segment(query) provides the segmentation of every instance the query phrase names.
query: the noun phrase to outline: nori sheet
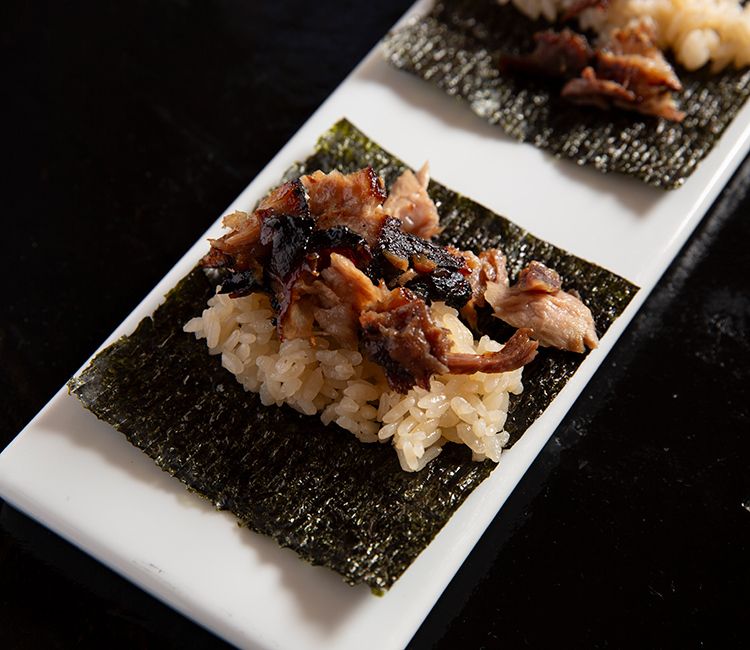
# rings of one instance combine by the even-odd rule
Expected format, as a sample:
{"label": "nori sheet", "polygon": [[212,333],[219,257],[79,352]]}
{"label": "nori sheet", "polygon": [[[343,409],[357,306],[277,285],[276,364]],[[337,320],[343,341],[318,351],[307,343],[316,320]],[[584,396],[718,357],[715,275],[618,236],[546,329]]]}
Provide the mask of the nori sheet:
{"label": "nori sheet", "polygon": [[[204,271],[196,268],[173,289],[152,317],[143,318],[136,330],[99,353],[83,372],[69,381],[69,388],[91,412],[121,432],[165,470],[221,509],[230,509],[247,528],[269,535],[313,564],[323,564],[339,572],[350,583],[366,582],[374,591],[389,588],[453,514],[469,493],[497,466],[491,462],[473,463],[467,447],[448,444],[440,456],[419,473],[402,472],[391,445],[362,444],[350,433],[284,407],[263,407],[257,395],[245,391],[193,335],[182,332],[183,323],[201,312],[216,285]],[[568,288],[578,289],[595,315],[598,332],[603,333],[631,300],[638,288],[624,279],[540,241],[507,220],[432,181],[429,193],[437,199],[445,227],[441,241],[475,249],[496,245],[504,247],[515,274],[526,260],[539,259],[560,270]],[[370,164],[391,182],[405,166],[375,144],[344,119],[321,138],[315,154],[288,172],[288,177],[316,169],[351,171]],[[543,410],[580,364],[583,356],[546,350],[524,371],[524,394],[513,401],[507,427],[515,441]],[[505,334],[497,319],[483,318],[488,333]]]}
{"label": "nori sheet", "polygon": [[678,95],[679,106],[687,115],[681,124],[622,110],[605,111],[571,104],[559,96],[562,82],[500,74],[498,66],[500,55],[530,52],[533,48],[532,34],[552,26],[544,20],[532,21],[511,5],[499,6],[495,0],[439,0],[426,17],[414,19],[402,28],[389,34],[384,43],[386,57],[393,65],[428,80],[449,94],[465,100],[476,114],[499,126],[510,136],[549,151],[557,157],[570,159],[581,165],[591,165],[603,172],[619,172],[633,176],[657,187],[672,189],[681,186],[715,144],[750,94],[750,70],[729,69],[714,75],[706,69],[691,72],[675,66],[685,90]]}

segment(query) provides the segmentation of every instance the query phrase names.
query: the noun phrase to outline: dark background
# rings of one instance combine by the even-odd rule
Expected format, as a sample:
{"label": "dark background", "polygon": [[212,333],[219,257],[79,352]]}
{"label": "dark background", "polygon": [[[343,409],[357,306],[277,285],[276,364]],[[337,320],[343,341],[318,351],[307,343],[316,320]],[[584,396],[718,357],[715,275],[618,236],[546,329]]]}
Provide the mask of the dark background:
{"label": "dark background", "polygon": [[[363,2],[243,1],[6,2],[0,6],[4,174],[2,180],[3,305],[0,317],[0,449],[9,442],[247,184],[407,8],[410,0]],[[463,566],[413,640],[413,647],[747,647],[750,597],[750,340],[750,254],[750,161],[746,160]],[[221,642],[4,504],[0,516],[0,648],[128,647],[141,648],[221,647]]]}

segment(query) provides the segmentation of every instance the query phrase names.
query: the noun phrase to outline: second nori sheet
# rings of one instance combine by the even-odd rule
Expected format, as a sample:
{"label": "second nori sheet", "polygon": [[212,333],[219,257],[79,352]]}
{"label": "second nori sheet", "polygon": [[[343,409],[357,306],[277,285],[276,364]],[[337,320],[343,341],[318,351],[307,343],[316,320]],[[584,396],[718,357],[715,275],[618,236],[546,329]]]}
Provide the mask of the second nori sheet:
{"label": "second nori sheet", "polygon": [[[205,343],[182,331],[183,323],[202,311],[215,286],[204,272],[196,269],[178,284],[151,318],[143,319],[134,333],[104,349],[79,376],[69,382],[70,389],[93,413],[116,428],[164,469],[220,508],[232,511],[244,526],[270,536],[314,564],[323,564],[337,571],[350,583],[364,582],[376,589],[389,588],[425,547],[472,490],[497,466],[489,461],[474,463],[467,448],[449,443],[441,455],[418,474],[403,472],[390,445],[362,444],[349,433],[334,426],[324,427],[317,417],[305,417],[286,407],[264,407],[256,394],[246,392],[220,364],[219,358],[208,355]],[[432,181],[429,191],[438,203],[444,226],[441,241],[476,249],[499,244],[508,253],[514,275],[526,260],[539,259],[560,270],[568,287],[578,289],[594,314],[598,331],[603,333],[629,302],[638,288],[620,277],[536,239],[507,220]],[[351,171],[370,164],[391,183],[404,166],[343,119],[321,139],[315,154],[289,172],[289,176],[316,169]],[[514,442],[541,412],[581,363],[583,356],[546,350],[524,372],[524,393],[513,401],[507,427]],[[502,337],[502,326],[488,318],[489,330]]]}
{"label": "second nori sheet", "polygon": [[497,64],[501,55],[528,52],[533,49],[532,34],[552,26],[544,20],[532,21],[511,5],[499,6],[495,0],[439,0],[427,16],[414,20],[401,29],[390,34],[385,41],[386,57],[397,67],[418,75],[436,85],[449,94],[467,101],[475,113],[500,127],[510,136],[549,151],[557,157],[570,159],[581,165],[591,165],[603,172],[619,172],[634,176],[654,186],[672,189],[680,186],[712,148],[750,95],[750,70],[728,70],[712,75],[705,69],[692,72],[676,68],[685,89],[678,94],[678,103],[687,116],[681,124],[619,110],[606,111],[573,105],[559,96],[561,82],[502,75]]}

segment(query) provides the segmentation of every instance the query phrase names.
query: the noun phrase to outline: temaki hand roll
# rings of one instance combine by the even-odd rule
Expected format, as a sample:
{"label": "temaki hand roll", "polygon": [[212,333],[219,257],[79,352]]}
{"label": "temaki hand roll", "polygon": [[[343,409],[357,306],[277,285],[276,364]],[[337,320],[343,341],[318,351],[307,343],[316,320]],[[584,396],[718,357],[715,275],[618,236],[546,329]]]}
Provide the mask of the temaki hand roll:
{"label": "temaki hand roll", "polygon": [[394,66],[417,75],[466,102],[472,110],[510,136],[599,171],[625,173],[659,188],[670,189],[680,187],[712,149],[750,94],[750,9],[732,0],[608,0],[437,0],[426,16],[416,18],[387,36],[384,45],[385,56]]}
{"label": "temaki hand roll", "polygon": [[[167,471],[254,530],[271,536],[310,562],[331,567],[352,583],[365,582],[374,589],[388,588],[426,546],[471,491],[492,471],[503,447],[511,445],[542,412],[581,363],[584,349],[593,347],[638,290],[628,281],[538,240],[502,217],[406,168],[344,120],[321,138],[316,153],[297,167],[251,212],[227,216],[228,233],[213,242],[202,262],[133,333],[103,350],[69,387],[92,412],[118,429]],[[556,312],[563,320],[549,320],[549,305]]]}

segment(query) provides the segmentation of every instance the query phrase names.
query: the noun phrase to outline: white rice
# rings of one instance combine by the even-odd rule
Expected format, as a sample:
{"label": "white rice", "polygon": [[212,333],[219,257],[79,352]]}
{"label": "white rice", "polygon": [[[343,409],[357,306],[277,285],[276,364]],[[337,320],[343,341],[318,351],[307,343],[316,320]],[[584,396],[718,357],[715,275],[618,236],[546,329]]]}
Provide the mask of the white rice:
{"label": "white rice", "polygon": [[551,22],[555,21],[558,16],[563,14],[576,3],[576,0],[497,0],[499,4],[503,5],[511,3],[523,13],[532,19],[536,20],[542,17]]}
{"label": "white rice", "polygon": [[[644,18],[651,21],[656,29],[657,45],[663,49],[671,49],[680,63],[689,70],[695,70],[710,62],[712,71],[718,71],[731,64],[738,68],[750,65],[750,5],[744,7],[736,0],[612,0],[605,12],[595,8],[584,10],[577,19],[582,29],[592,29],[600,34],[605,34],[612,29],[626,26],[631,20]],[[522,12],[535,20],[541,16],[552,22],[575,4],[576,0],[497,0],[501,5],[511,2]]]}
{"label": "white rice", "polygon": [[[289,405],[307,415],[319,414],[325,424],[334,423],[353,433],[363,442],[390,442],[396,451],[402,468],[407,471],[418,471],[440,453],[442,445],[449,441],[469,446],[474,460],[490,459],[497,462],[509,436],[504,430],[510,393],[522,392],[521,369],[506,373],[434,376],[429,391],[416,387],[404,395],[389,389],[382,368],[366,359],[356,350],[332,348],[324,336],[316,337],[314,344],[305,339],[279,341],[268,296],[259,292],[235,300],[219,293],[211,298],[202,315],[187,322],[183,329],[206,341],[210,354],[221,355],[223,365],[247,390],[259,393],[263,405]],[[470,330],[459,320],[457,311],[440,303],[433,303],[432,313],[436,321],[450,332],[455,352],[483,353],[502,349],[501,345],[485,336],[475,342]]]}

